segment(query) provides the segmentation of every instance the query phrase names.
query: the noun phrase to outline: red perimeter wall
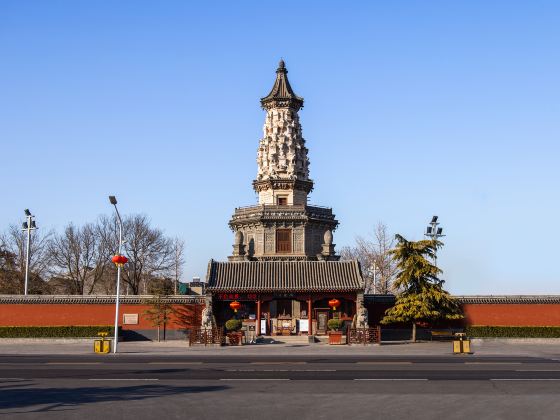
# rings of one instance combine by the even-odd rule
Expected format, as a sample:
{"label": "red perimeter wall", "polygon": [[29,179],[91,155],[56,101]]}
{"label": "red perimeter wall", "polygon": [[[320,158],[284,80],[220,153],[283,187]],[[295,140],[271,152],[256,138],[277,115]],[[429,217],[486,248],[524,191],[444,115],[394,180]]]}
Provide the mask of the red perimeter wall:
{"label": "red perimeter wall", "polygon": [[[0,304],[0,326],[76,326],[113,325],[115,304]],[[540,304],[536,303],[518,304],[477,303],[475,304],[463,304],[466,325],[497,326],[560,326],[560,304]],[[119,322],[124,330],[137,331],[156,330],[142,314],[151,306],[139,304],[120,304]],[[378,324],[388,306],[374,304],[369,306],[370,324]],[[196,310],[199,316],[204,305],[186,304],[175,304],[174,307],[191,314]],[[122,325],[123,314],[138,314],[138,325]],[[185,321],[177,320],[174,316],[167,326],[167,330],[180,330],[185,328]]]}
{"label": "red perimeter wall", "polygon": [[463,309],[465,317],[465,325],[492,326],[560,326],[560,304],[539,304],[535,303],[527,304],[463,304]]}
{"label": "red perimeter wall", "polygon": [[[458,324],[469,326],[477,325],[480,326],[560,326],[560,304],[518,303],[475,303],[475,304],[462,304],[465,319]],[[370,325],[377,325],[383,317],[386,311],[392,305],[384,304],[375,303],[367,305],[369,314],[369,321]]]}
{"label": "red perimeter wall", "polygon": [[[0,326],[80,326],[113,325],[115,320],[115,304],[0,304]],[[156,329],[143,315],[144,311],[150,309],[151,305],[133,304],[121,304],[119,309],[119,322],[124,330],[152,330]],[[122,325],[123,314],[138,314],[138,325]],[[177,318],[173,316],[166,328],[170,330],[176,330],[184,328],[185,323],[177,324]],[[172,305],[176,309],[189,312],[195,309],[195,304]]]}

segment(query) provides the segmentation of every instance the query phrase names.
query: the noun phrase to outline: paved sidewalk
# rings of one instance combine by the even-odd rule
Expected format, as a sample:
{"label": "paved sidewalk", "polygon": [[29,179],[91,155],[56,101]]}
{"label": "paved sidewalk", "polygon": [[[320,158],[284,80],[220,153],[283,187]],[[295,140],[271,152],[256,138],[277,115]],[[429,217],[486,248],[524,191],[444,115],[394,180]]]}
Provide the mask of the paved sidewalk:
{"label": "paved sidewalk", "polygon": [[[385,342],[380,345],[366,346],[357,345],[349,346],[330,346],[326,344],[268,344],[248,345],[237,347],[210,347],[198,346],[188,347],[186,342],[177,340],[164,342],[119,342],[119,353],[145,355],[245,355],[281,355],[292,356],[305,355],[309,356],[318,355],[427,356],[435,356],[448,355],[452,353],[452,342],[420,342],[416,343],[400,342]],[[560,358],[560,339],[499,339],[473,339],[472,348],[476,355],[493,356],[520,356]],[[0,355],[18,355],[93,354],[93,340],[35,339],[0,339]]]}

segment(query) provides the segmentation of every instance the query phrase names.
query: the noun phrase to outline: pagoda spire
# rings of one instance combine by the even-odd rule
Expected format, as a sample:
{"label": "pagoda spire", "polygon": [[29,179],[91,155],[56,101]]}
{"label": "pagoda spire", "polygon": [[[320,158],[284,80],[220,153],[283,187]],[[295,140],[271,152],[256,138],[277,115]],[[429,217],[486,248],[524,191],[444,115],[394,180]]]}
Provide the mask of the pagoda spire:
{"label": "pagoda spire", "polygon": [[261,104],[264,109],[279,108],[291,108],[296,110],[296,111],[303,107],[304,99],[295,94],[289,82],[287,75],[288,71],[286,68],[284,60],[281,58],[276,73],[276,80],[269,94],[265,97],[261,98]]}

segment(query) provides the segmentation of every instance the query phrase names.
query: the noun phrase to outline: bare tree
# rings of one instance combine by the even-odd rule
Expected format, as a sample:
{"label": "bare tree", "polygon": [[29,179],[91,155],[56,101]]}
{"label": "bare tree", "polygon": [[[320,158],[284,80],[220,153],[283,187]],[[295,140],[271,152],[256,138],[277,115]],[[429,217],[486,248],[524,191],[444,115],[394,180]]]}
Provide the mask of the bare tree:
{"label": "bare tree", "polygon": [[[123,218],[123,237],[125,241],[122,252],[128,257],[128,263],[122,268],[122,282],[132,294],[146,293],[148,289],[148,283],[155,278],[162,278],[168,276],[174,268],[174,251],[173,240],[166,237],[160,229],[152,227],[147,216],[143,215],[133,215]],[[112,255],[116,254],[118,250],[118,227],[116,217],[100,217],[99,224],[101,239],[106,245]]]}
{"label": "bare tree", "polygon": [[49,247],[53,272],[57,274],[59,278],[67,280],[70,285],[69,289],[72,294],[92,294],[98,281],[102,278],[109,264],[110,252],[102,238],[100,228],[95,224],[90,223],[80,227],[76,227],[72,224],[68,225],[62,234],[54,235]]}
{"label": "bare tree", "polygon": [[173,271],[174,280],[174,294],[177,295],[178,291],[178,285],[180,278],[183,273],[185,241],[177,237],[176,236],[173,240],[173,249],[174,253],[173,258]]}
{"label": "bare tree", "polygon": [[394,239],[388,233],[387,225],[379,221],[374,230],[373,236],[370,240],[358,235],[355,240],[356,242],[355,246],[343,247],[341,251],[342,260],[357,259],[361,265],[365,281],[365,292],[383,294],[394,293],[393,281],[396,274],[396,267],[389,251],[394,247]]}
{"label": "bare tree", "polygon": [[[11,225],[3,235],[1,241],[3,254],[8,257],[9,269],[9,275],[5,276],[3,287],[5,293],[24,293],[26,257],[26,235],[19,226]],[[44,231],[36,230],[31,234],[29,258],[29,278],[28,291],[32,294],[37,294],[44,293],[47,289],[47,285],[44,279],[49,267],[50,259],[48,251],[48,245],[51,239],[52,232],[41,233]]]}

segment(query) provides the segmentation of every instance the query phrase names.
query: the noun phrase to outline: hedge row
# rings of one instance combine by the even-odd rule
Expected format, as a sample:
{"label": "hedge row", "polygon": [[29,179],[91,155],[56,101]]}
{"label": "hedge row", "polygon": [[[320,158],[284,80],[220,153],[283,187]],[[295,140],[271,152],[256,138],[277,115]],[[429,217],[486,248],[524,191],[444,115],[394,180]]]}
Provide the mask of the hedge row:
{"label": "hedge row", "polygon": [[102,326],[16,326],[0,327],[0,338],[82,338],[97,337],[99,332],[108,332],[109,337],[110,336],[114,335],[114,326],[109,326],[106,325]]}
{"label": "hedge row", "polygon": [[534,326],[469,326],[464,329],[468,337],[495,337],[518,338],[560,338],[560,327]]}

